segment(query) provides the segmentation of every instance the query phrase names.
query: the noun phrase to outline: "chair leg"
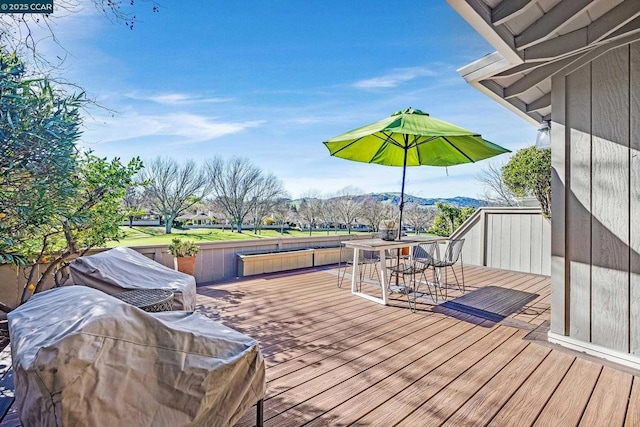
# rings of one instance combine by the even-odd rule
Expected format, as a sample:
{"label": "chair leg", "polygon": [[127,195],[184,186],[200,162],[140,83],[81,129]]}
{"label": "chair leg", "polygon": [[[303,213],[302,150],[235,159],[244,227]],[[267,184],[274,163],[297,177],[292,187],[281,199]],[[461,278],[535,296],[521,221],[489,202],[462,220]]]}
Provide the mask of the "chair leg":
{"label": "chair leg", "polygon": [[445,272],[445,276],[444,291],[444,300],[446,301],[448,298],[448,275],[446,267],[444,268]]}
{"label": "chair leg", "polygon": [[[338,281],[337,284],[338,288],[341,288],[345,277],[348,264],[346,263],[343,264],[339,263]],[[342,275],[340,274],[342,271]]]}
{"label": "chair leg", "polygon": [[[405,287],[405,291],[407,298],[409,307],[412,313],[417,312],[416,297],[419,285],[415,277],[415,273],[412,273],[410,280],[410,287]],[[413,307],[411,300],[411,295],[413,295]],[[403,282],[404,280],[404,274],[403,276]]]}
{"label": "chair leg", "polygon": [[433,268],[432,276],[433,292],[431,291],[429,287],[429,283],[423,271],[423,276],[427,285],[428,290],[429,288],[429,292],[434,303],[438,303],[438,282],[436,276],[436,270],[437,269]]}
{"label": "chair leg", "polygon": [[264,414],[263,399],[261,399],[257,402],[256,407],[256,427],[263,427],[264,423]]}
{"label": "chair leg", "polygon": [[455,269],[453,265],[450,266],[454,275],[454,277],[456,281],[458,289],[459,290],[463,293],[464,293],[464,276],[462,276],[462,286],[460,285],[460,281],[458,280],[457,275],[455,271]]}

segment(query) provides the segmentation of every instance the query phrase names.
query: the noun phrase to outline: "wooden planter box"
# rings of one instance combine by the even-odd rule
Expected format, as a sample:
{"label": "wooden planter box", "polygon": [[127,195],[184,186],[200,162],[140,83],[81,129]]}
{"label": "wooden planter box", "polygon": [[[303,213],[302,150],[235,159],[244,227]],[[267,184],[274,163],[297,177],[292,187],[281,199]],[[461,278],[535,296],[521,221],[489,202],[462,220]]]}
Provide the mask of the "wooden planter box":
{"label": "wooden planter box", "polygon": [[302,249],[300,250],[286,251],[261,254],[236,254],[237,258],[237,273],[239,277],[289,270],[312,267],[314,250],[312,249]]}
{"label": "wooden planter box", "polygon": [[313,249],[314,253],[314,261],[313,265],[318,266],[335,264],[342,263],[353,258],[353,250],[342,248],[342,260],[340,260],[341,250],[339,247],[332,247],[330,248],[319,248]]}

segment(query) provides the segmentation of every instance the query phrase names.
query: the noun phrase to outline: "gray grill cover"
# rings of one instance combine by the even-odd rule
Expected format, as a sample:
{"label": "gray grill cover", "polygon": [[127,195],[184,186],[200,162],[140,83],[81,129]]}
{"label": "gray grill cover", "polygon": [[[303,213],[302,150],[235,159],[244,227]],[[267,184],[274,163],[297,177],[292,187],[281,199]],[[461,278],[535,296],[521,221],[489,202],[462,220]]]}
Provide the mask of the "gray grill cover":
{"label": "gray grill cover", "polygon": [[257,341],[196,313],[180,312],[147,313],[94,289],[77,285],[54,289],[34,295],[29,301],[8,314],[15,381],[15,390],[21,422],[26,426],[113,426],[124,425],[147,426],[231,426],[254,404],[265,395],[265,366]]}
{"label": "gray grill cover", "polygon": [[111,295],[128,290],[141,288],[166,289],[174,291],[175,295],[173,309],[178,310],[194,311],[196,302],[196,286],[194,277],[169,268],[156,262],[132,249],[124,247],[118,247],[113,249],[90,256],[77,258],[70,265],[71,275],[74,283],[99,289]]}

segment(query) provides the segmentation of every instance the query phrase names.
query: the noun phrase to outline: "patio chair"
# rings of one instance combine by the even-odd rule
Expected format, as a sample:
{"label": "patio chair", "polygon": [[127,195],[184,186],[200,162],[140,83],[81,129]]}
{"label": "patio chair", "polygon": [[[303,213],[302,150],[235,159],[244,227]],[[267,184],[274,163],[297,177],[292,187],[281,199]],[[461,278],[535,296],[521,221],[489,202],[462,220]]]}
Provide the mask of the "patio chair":
{"label": "patio chair", "polygon": [[[444,289],[444,298],[447,298],[448,279],[447,274],[447,268],[451,268],[459,290],[463,293],[465,292],[464,273],[463,263],[461,257],[463,245],[465,239],[451,239],[448,243],[443,256],[439,259],[434,259],[432,265],[437,274],[438,283],[440,283],[441,289]],[[461,271],[461,283],[458,279],[457,275],[453,266],[459,261],[460,259]],[[442,280],[442,269],[444,269],[445,277],[444,283]]]}
{"label": "patio chair", "polygon": [[[389,274],[389,285],[390,287],[393,279],[398,273],[398,272],[408,268],[407,262],[409,259],[409,252],[403,251],[409,249],[408,247],[400,249],[386,249],[385,252],[386,257],[389,262],[388,270]],[[393,288],[389,287],[389,290],[393,292]],[[403,283],[404,281],[404,275],[403,277]]]}
{"label": "patio chair", "polygon": [[[373,277],[374,270],[379,282],[381,282],[379,272],[377,266],[380,261],[378,253],[370,251],[359,250],[358,262],[359,270],[359,284],[360,286],[364,278],[365,271],[368,265],[373,267],[369,269],[369,279]],[[351,266],[353,273],[353,266],[354,262],[353,257],[348,256],[353,253],[353,249],[346,247],[342,241],[340,247],[340,252],[337,288],[342,288],[342,283],[346,274],[346,270]]]}
{"label": "patio chair", "polygon": [[72,262],[69,267],[73,282],[77,285],[83,285],[97,289],[111,295],[134,289],[165,289],[174,292],[173,309],[177,310],[194,311],[196,304],[196,285],[194,277],[174,270],[159,263],[130,248],[124,247],[117,247],[94,255],[79,257]]}
{"label": "patio chair", "polygon": [[[434,302],[437,302],[437,290],[438,284],[435,273],[435,268],[433,271],[432,281],[429,281],[426,276],[426,272],[433,265],[435,252],[438,244],[437,242],[428,242],[413,247],[411,264],[401,263],[396,267],[391,269],[391,277],[395,275],[402,275],[404,284],[406,285],[405,276],[409,276],[409,286],[404,286],[404,292],[407,297],[409,307],[413,313],[416,311],[416,299],[419,293],[419,288],[423,283],[427,288],[427,292],[431,297]],[[434,286],[434,293],[429,288],[430,284]]]}

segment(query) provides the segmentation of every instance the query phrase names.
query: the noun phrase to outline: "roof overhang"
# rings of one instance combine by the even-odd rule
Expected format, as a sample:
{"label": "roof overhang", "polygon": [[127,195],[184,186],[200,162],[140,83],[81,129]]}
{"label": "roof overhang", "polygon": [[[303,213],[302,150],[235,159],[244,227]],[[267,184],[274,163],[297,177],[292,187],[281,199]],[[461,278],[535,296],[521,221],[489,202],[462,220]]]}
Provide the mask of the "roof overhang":
{"label": "roof overhang", "polygon": [[636,0],[447,0],[450,5],[490,43],[497,51],[457,70],[466,81],[490,97],[533,124],[549,119],[551,115],[551,77],[557,73],[583,63],[615,47],[640,39],[640,1]]}

